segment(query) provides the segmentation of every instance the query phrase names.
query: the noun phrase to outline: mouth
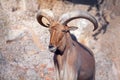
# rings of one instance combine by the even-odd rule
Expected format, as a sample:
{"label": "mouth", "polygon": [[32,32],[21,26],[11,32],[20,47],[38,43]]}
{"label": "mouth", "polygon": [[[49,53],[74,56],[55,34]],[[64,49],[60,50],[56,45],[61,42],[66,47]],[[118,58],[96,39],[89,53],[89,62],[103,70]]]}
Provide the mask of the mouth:
{"label": "mouth", "polygon": [[49,51],[55,53],[57,49],[56,47],[52,47],[48,49],[51,50]]}

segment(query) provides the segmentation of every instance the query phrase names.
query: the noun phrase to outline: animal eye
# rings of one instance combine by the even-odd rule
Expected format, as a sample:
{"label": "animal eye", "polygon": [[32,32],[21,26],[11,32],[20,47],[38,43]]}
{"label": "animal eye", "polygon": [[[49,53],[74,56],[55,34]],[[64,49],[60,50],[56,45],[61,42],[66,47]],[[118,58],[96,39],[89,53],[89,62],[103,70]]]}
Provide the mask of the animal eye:
{"label": "animal eye", "polygon": [[50,33],[52,31],[56,31],[58,29],[55,28],[49,29]]}
{"label": "animal eye", "polygon": [[62,32],[65,32],[66,33],[70,31],[66,30],[62,30]]}

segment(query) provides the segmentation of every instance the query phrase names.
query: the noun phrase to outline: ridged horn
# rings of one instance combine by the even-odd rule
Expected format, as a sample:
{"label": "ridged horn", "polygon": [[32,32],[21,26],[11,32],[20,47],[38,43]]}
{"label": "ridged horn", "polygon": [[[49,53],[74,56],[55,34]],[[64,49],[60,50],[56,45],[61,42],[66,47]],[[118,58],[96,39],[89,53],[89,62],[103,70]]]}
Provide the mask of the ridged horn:
{"label": "ridged horn", "polygon": [[[49,26],[54,20],[54,16],[51,10],[45,9],[38,11],[37,15],[36,19],[37,17],[37,21],[40,22],[38,23],[45,27],[49,27]],[[49,24],[45,24],[42,20],[43,17],[47,19],[49,22]]]}
{"label": "ridged horn", "polygon": [[66,24],[72,20],[79,18],[84,18],[90,21],[94,24],[94,28],[93,31],[97,29],[98,27],[98,23],[96,19],[94,18],[96,17],[94,17],[87,12],[83,11],[72,11],[74,12],[69,12],[64,14],[60,17],[59,22],[64,25],[68,25]]}

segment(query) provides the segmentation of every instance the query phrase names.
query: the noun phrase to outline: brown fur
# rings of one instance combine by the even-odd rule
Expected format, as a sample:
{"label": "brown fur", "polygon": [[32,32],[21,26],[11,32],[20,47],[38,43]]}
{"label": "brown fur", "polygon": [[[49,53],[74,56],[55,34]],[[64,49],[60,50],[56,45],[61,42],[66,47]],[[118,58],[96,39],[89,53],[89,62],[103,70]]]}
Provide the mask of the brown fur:
{"label": "brown fur", "polygon": [[[95,62],[93,54],[90,50],[81,44],[79,43],[75,40],[73,40],[69,31],[77,29],[77,27],[69,26],[67,26],[67,23],[72,20],[78,18],[84,18],[90,20],[94,25],[94,29],[93,31],[97,29],[98,25],[96,19],[92,16],[86,12],[80,11],[69,13],[63,14],[63,15],[59,20],[58,22],[53,19],[52,16],[50,19],[49,15],[42,11],[38,13],[37,18],[38,22],[43,26],[49,28],[50,33],[50,37],[49,50],[54,53],[54,62],[56,70],[57,77],[56,75],[57,80],[95,80]],[[46,25],[45,24],[42,20],[42,16],[43,17],[47,18],[50,23]],[[48,12],[47,10],[46,12]]]}
{"label": "brown fur", "polygon": [[58,76],[57,74],[57,76],[58,80],[94,80],[95,74],[95,62],[92,52],[87,49],[86,47],[79,43],[73,40],[72,39],[68,30],[68,32],[64,32],[62,31],[67,29],[67,27],[59,24],[52,24],[54,25],[50,26],[50,36],[51,34],[50,41],[50,45],[52,45],[52,46],[57,48],[57,50],[53,53],[55,53],[54,57],[54,61]]}

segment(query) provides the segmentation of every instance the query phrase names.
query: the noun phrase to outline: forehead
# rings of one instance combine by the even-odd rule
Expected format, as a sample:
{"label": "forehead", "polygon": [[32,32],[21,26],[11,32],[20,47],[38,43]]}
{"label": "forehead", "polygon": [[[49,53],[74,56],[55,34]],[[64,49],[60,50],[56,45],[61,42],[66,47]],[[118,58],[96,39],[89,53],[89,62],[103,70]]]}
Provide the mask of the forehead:
{"label": "forehead", "polygon": [[54,23],[49,27],[52,29],[56,29],[54,28],[60,29],[64,29],[65,27],[65,26],[59,23]]}

